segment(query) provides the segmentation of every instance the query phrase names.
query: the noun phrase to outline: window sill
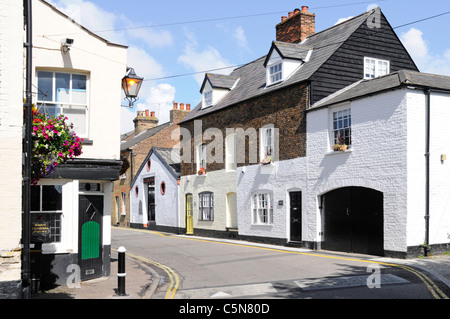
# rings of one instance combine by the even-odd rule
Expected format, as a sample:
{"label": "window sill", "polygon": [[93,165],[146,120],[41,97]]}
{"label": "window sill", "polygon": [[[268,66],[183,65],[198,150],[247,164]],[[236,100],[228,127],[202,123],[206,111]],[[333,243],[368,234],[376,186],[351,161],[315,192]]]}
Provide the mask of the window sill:
{"label": "window sill", "polygon": [[273,224],[256,224],[252,223],[252,226],[257,226],[268,227],[272,227],[275,225]]}
{"label": "window sill", "polygon": [[331,150],[327,152],[326,151],[326,155],[335,155],[340,154],[351,153],[353,152],[353,148],[350,148],[345,151],[337,151]]}

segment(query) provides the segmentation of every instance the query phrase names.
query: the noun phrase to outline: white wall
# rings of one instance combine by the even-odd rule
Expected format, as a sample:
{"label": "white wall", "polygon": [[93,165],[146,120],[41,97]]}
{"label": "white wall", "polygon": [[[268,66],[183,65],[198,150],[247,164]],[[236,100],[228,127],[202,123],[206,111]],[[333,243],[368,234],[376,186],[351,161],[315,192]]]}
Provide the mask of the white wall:
{"label": "white wall", "polygon": [[[185,227],[186,215],[185,206],[186,194],[193,194],[193,216],[194,228],[199,228],[203,229],[225,231],[227,226],[227,194],[232,193],[236,193],[236,171],[229,171],[221,170],[219,171],[213,171],[209,172],[204,176],[191,175],[182,177],[180,185],[180,217],[181,227]],[[202,192],[210,192],[214,193],[214,221],[199,221],[199,194]]]}
{"label": "white wall", "polygon": [[[306,164],[305,158],[297,158],[297,159],[275,162],[273,166],[269,165],[256,165],[248,166],[244,168],[240,167],[237,171],[237,184],[238,186],[237,193],[238,227],[240,235],[264,237],[277,238],[289,238],[290,230],[289,217],[289,192],[294,191],[302,191],[302,211],[306,213],[306,201],[307,191],[306,187],[307,183]],[[273,214],[273,225],[252,225],[252,196],[255,192],[263,190],[272,192]],[[312,226],[302,219],[302,230],[303,240],[307,240],[308,227]],[[279,205],[279,201],[283,201],[283,205]]]}
{"label": "white wall", "polygon": [[[39,0],[33,0],[33,20],[34,24],[33,33],[34,48],[33,61],[34,70],[38,69],[68,71],[76,71],[88,74],[90,87],[88,88],[90,100],[89,105],[89,134],[88,139],[93,141],[93,145],[84,145],[82,158],[115,159],[120,159],[120,135],[121,89],[121,80],[126,73],[127,51],[126,47],[109,44],[84,30],[79,26],[55,11]],[[74,39],[74,43],[68,54],[64,54],[60,51],[61,41],[64,37]],[[37,87],[37,82],[35,78],[34,83]]]}
{"label": "white wall", "polygon": [[[0,281],[21,280],[20,246],[22,213],[22,132],[24,92],[23,81],[24,74],[23,69],[24,65],[23,32],[23,12],[22,1],[0,0],[0,168],[0,201],[2,205],[0,212]],[[2,256],[6,256],[7,264],[2,264]],[[2,292],[0,288],[0,299]]]}
{"label": "white wall", "polygon": [[[343,106],[351,106],[352,124],[352,148],[350,152],[332,152],[331,148],[330,137],[331,120],[333,108],[325,108],[309,112],[307,121],[308,141],[307,155],[308,161],[308,219],[310,223],[320,225],[320,215],[318,207],[319,196],[334,189],[349,186],[355,186],[371,188],[384,193],[384,249],[395,251],[406,251],[407,237],[407,176],[406,172],[407,164],[406,150],[407,146],[406,108],[405,90],[398,90],[347,103]],[[319,226],[316,230],[316,236],[322,230]]]}
{"label": "white wall", "polygon": [[[155,177],[155,218],[156,225],[160,226],[179,227],[178,198],[178,188],[177,179],[168,171],[166,167],[156,155],[152,154],[150,158],[151,162],[150,170],[149,172],[145,166],[141,171],[130,192],[131,208],[131,223],[144,224],[148,224],[147,211],[148,207],[147,196],[147,189],[144,183],[144,179],[150,177]],[[161,192],[161,184],[164,180],[166,188],[164,196]],[[138,195],[137,197],[135,191],[136,185],[139,189]],[[139,205],[140,200],[142,203],[142,209],[140,214]]]}

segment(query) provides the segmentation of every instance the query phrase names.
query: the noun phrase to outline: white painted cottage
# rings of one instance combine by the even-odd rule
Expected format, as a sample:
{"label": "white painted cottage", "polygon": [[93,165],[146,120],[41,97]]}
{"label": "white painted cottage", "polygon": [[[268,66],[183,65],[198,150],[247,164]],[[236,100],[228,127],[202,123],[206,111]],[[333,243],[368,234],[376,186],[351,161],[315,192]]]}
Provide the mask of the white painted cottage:
{"label": "white painted cottage", "polygon": [[131,209],[130,224],[132,228],[144,228],[154,230],[178,233],[180,226],[179,201],[179,185],[180,173],[179,150],[170,148],[153,147],[150,151],[140,167],[136,175],[131,183],[130,192],[130,205]]}

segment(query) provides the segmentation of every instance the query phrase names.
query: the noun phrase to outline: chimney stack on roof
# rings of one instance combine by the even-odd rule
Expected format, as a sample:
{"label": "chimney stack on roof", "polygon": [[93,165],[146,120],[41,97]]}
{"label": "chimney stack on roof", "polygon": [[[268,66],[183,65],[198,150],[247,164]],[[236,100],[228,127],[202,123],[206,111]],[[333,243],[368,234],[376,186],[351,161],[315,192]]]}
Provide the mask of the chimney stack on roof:
{"label": "chimney stack on roof", "polygon": [[281,42],[296,43],[300,43],[308,37],[315,34],[315,14],[308,11],[308,6],[302,6],[300,11],[297,7],[293,12],[289,12],[287,16],[281,16],[281,22],[276,27],[276,40]]}
{"label": "chimney stack on roof", "polygon": [[144,110],[146,111],[137,111],[137,116],[133,121],[135,125],[135,133],[136,135],[142,132],[152,128],[158,125],[158,120],[155,116],[155,112],[151,112],[148,110]]}
{"label": "chimney stack on roof", "polygon": [[189,104],[180,103],[174,102],[173,104],[173,108],[170,112],[170,122],[177,124],[178,123],[186,116],[191,109],[191,105]]}

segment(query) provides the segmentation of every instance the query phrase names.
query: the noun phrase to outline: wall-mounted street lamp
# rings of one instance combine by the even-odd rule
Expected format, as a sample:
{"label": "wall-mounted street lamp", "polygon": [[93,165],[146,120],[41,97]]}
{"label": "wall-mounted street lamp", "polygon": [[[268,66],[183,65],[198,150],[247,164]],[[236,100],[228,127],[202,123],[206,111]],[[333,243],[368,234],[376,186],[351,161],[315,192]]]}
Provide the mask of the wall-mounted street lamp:
{"label": "wall-mounted street lamp", "polygon": [[[133,68],[130,68],[127,73],[125,77],[122,80],[122,87],[124,91],[125,95],[125,97],[129,102],[129,106],[127,107],[133,108],[134,104],[134,102],[138,100],[138,95],[143,82],[144,78],[137,76]],[[128,106],[123,106],[126,107]]]}

